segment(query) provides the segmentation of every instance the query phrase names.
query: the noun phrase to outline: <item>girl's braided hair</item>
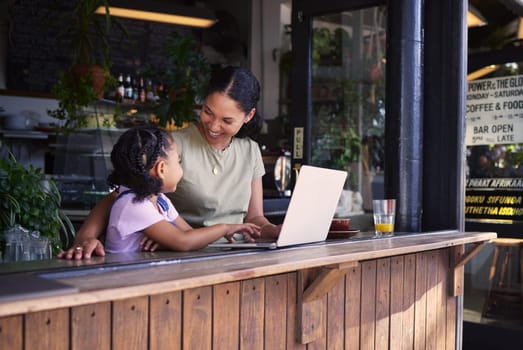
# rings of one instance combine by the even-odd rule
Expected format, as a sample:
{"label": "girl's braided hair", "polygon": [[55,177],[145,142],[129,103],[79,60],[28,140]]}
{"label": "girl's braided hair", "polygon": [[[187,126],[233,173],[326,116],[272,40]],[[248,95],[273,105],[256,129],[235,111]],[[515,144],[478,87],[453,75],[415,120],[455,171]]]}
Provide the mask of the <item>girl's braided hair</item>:
{"label": "girl's braided hair", "polygon": [[110,187],[115,188],[121,185],[128,187],[135,193],[134,201],[141,201],[150,195],[157,194],[161,191],[163,184],[162,180],[156,177],[150,176],[149,172],[160,157],[167,157],[167,152],[172,142],[171,136],[165,131],[154,126],[148,125],[131,128],[123,133],[113,147],[111,154],[111,160],[113,169],[107,179]]}

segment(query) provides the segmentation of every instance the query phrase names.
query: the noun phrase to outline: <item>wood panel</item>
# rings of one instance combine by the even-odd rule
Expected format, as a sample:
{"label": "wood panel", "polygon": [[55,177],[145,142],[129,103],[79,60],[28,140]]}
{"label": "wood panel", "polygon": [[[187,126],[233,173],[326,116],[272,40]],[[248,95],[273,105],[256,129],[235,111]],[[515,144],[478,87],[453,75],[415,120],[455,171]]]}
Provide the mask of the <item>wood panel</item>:
{"label": "wood panel", "polygon": [[264,324],[265,295],[265,278],[257,278],[255,279],[246,280],[242,282],[241,291],[240,329],[240,349],[257,350],[255,349],[264,350],[263,336]]}
{"label": "wood panel", "polygon": [[23,332],[22,334],[23,326],[23,316],[11,316],[9,317],[0,318],[0,349],[10,349],[15,350],[22,349],[23,341]]}
{"label": "wood panel", "polygon": [[27,314],[25,317],[24,334],[24,343],[25,349],[39,349],[68,350],[70,344],[69,323],[70,309],[57,309]]}
{"label": "wood panel", "polygon": [[149,298],[146,296],[114,301],[112,309],[112,344],[111,349],[117,350],[140,349],[146,349],[148,345],[149,317]]}
{"label": "wood panel", "polygon": [[265,349],[285,349],[287,342],[286,336],[287,322],[287,275],[277,275],[275,276],[267,277],[265,280],[265,298],[264,337]]}
{"label": "wood panel", "polygon": [[409,254],[404,259],[404,284],[403,307],[402,324],[403,330],[402,349],[414,349],[414,332],[415,312],[416,290],[416,254]]}
{"label": "wood panel", "polygon": [[437,255],[435,251],[433,251],[426,254],[427,268],[427,287],[426,296],[427,300],[426,315],[426,327],[427,331],[426,336],[426,347],[432,349],[436,349],[437,336],[436,332],[437,328],[437,281],[438,283],[437,274]]}
{"label": "wood panel", "polygon": [[190,289],[183,292],[183,330],[182,334],[183,344],[183,349],[189,350],[196,349],[209,349],[212,344],[211,338],[212,336],[212,287],[205,287]]}
{"label": "wood panel", "polygon": [[213,291],[213,349],[239,349],[240,301],[240,282],[233,282],[214,286]]}
{"label": "wood panel", "polygon": [[389,348],[390,318],[390,282],[391,278],[390,273],[390,258],[386,258],[377,260],[376,273],[376,323],[375,346],[376,349],[385,349]]}
{"label": "wood panel", "polygon": [[327,295],[325,295],[320,299],[318,299],[319,307],[319,323],[316,327],[320,330],[319,334],[322,334],[318,337],[307,344],[307,350],[327,350]]}
{"label": "wood panel", "polygon": [[415,293],[414,324],[414,349],[426,349],[426,331],[427,299],[426,295],[427,289],[427,259],[425,253],[418,253],[416,256],[416,266],[415,270],[416,274],[415,281]]}
{"label": "wood panel", "polygon": [[[450,292],[454,289],[450,287],[454,285],[454,280],[453,280],[447,276],[445,280],[447,284],[443,294],[446,296],[446,319],[444,325],[446,328],[446,349],[452,350],[456,348],[456,338],[457,334],[456,331],[458,318],[457,309],[457,302],[454,294]],[[444,265],[444,269],[443,274],[448,274],[449,265],[454,266],[453,262],[454,257],[448,250],[444,250],[442,258],[442,265]],[[463,281],[464,275],[464,269],[460,269],[461,271],[461,281]],[[449,250],[453,252],[453,249]]]}
{"label": "wood panel", "polygon": [[[437,319],[435,328],[436,336],[436,349],[440,349],[442,350],[446,349],[446,337],[444,325],[446,324],[447,292],[447,268],[448,256],[444,253],[446,251],[438,250],[435,251],[436,257],[435,265],[438,284],[437,285],[437,289],[435,294],[436,314]],[[454,348],[453,345],[449,350]]]}
{"label": "wood panel", "polygon": [[403,345],[403,310],[405,309],[404,304],[404,264],[405,256],[400,256],[390,258],[390,349],[401,349],[410,348]]}
{"label": "wood panel", "polygon": [[150,337],[149,342],[151,350],[177,350],[181,349],[182,331],[182,291],[167,293],[150,296],[150,312],[149,329]]}
{"label": "wood panel", "polygon": [[362,275],[362,266],[358,264],[358,266],[351,268],[345,276],[345,293],[346,297],[345,304],[345,349],[360,349],[360,330],[361,308],[361,297]]}
{"label": "wood panel", "polygon": [[345,277],[342,277],[328,294],[327,301],[327,329],[326,333],[327,341],[327,349],[343,349],[344,345],[345,323]]}
{"label": "wood panel", "polygon": [[324,300],[327,296],[317,297],[306,301],[304,297],[306,289],[310,286],[315,279],[322,275],[322,269],[309,269],[298,271],[297,276],[297,341],[303,344],[308,344],[316,340],[324,337],[325,330],[322,326],[324,322]]}
{"label": "wood panel", "polygon": [[361,301],[360,338],[360,349],[375,349],[375,338],[376,316],[376,269],[377,263],[376,259],[371,261],[366,261],[362,263]]}
{"label": "wood panel", "polygon": [[301,343],[297,341],[297,273],[288,273],[287,276],[287,340],[286,349],[291,350],[302,350],[306,349],[306,345]]}
{"label": "wood panel", "polygon": [[[71,350],[88,349],[92,349],[107,350],[111,348],[111,303],[105,302],[75,307],[71,308]],[[92,327],[93,323],[99,327]]]}
{"label": "wood panel", "polygon": [[317,284],[313,282],[330,275],[329,269],[317,268],[298,272],[298,302],[302,315],[298,316],[302,322],[301,328],[302,330],[301,342],[307,344],[307,350],[322,350],[326,349],[327,321],[327,294],[319,293],[311,293],[317,296],[313,299],[302,303],[306,296],[305,291],[311,288],[315,291],[324,289],[321,287],[316,289]]}

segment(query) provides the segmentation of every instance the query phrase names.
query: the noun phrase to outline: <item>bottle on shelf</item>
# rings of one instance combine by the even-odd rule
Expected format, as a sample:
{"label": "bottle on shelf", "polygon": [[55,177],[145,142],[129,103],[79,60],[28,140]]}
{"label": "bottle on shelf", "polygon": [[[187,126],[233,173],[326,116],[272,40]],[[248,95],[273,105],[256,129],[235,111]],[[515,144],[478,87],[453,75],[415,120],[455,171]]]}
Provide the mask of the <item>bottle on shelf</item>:
{"label": "bottle on shelf", "polygon": [[133,89],[132,78],[130,74],[127,74],[125,80],[125,91],[124,98],[127,99],[133,99]]}
{"label": "bottle on shelf", "polygon": [[145,103],[146,101],[146,88],[145,86],[143,77],[140,77],[138,87],[138,91],[139,99],[140,103]]}
{"label": "bottle on shelf", "polygon": [[132,92],[132,99],[135,103],[139,101],[139,92],[138,85],[135,80],[133,85]]}
{"label": "bottle on shelf", "polygon": [[118,76],[117,80],[118,80],[117,90],[116,97],[117,100],[120,101],[124,98],[125,92],[124,80],[123,73],[120,73]]}
{"label": "bottle on shelf", "polygon": [[150,79],[147,80],[146,89],[146,101],[150,103],[155,102],[154,90],[153,87],[152,80]]}

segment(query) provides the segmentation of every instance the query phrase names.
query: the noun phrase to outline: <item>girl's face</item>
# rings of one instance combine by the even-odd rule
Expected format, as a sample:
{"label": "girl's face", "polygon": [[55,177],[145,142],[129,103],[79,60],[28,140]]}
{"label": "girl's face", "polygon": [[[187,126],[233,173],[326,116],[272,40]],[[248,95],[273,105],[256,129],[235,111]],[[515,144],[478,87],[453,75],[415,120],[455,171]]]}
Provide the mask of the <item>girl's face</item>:
{"label": "girl's face", "polygon": [[210,145],[215,148],[221,150],[228,146],[232,137],[239,131],[243,124],[251,120],[255,112],[255,107],[246,115],[238,106],[237,102],[222,93],[217,92],[210,94],[205,100],[200,115],[200,119],[202,127],[202,134]]}
{"label": "girl's face", "polygon": [[178,184],[183,175],[183,170],[181,166],[181,160],[178,152],[176,143],[172,140],[169,149],[167,152],[167,157],[161,159],[160,162],[158,172],[158,176],[162,178],[163,184],[162,192],[166,193],[175,191]]}

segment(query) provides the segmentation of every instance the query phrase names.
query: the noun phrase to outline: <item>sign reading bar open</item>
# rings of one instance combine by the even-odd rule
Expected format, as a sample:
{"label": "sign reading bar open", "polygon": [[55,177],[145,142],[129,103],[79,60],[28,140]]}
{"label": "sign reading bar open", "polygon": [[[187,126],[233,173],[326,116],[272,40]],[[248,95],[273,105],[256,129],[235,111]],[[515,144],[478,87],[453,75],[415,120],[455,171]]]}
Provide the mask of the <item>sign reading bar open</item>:
{"label": "sign reading bar open", "polygon": [[477,80],[468,82],[466,118],[466,135],[468,175],[467,177],[465,203],[465,218],[470,221],[509,223],[523,222],[523,75],[517,75]]}
{"label": "sign reading bar open", "polygon": [[467,119],[466,128],[466,145],[470,146],[474,145],[523,143],[523,75],[512,76],[472,81],[468,83],[466,115]]}

